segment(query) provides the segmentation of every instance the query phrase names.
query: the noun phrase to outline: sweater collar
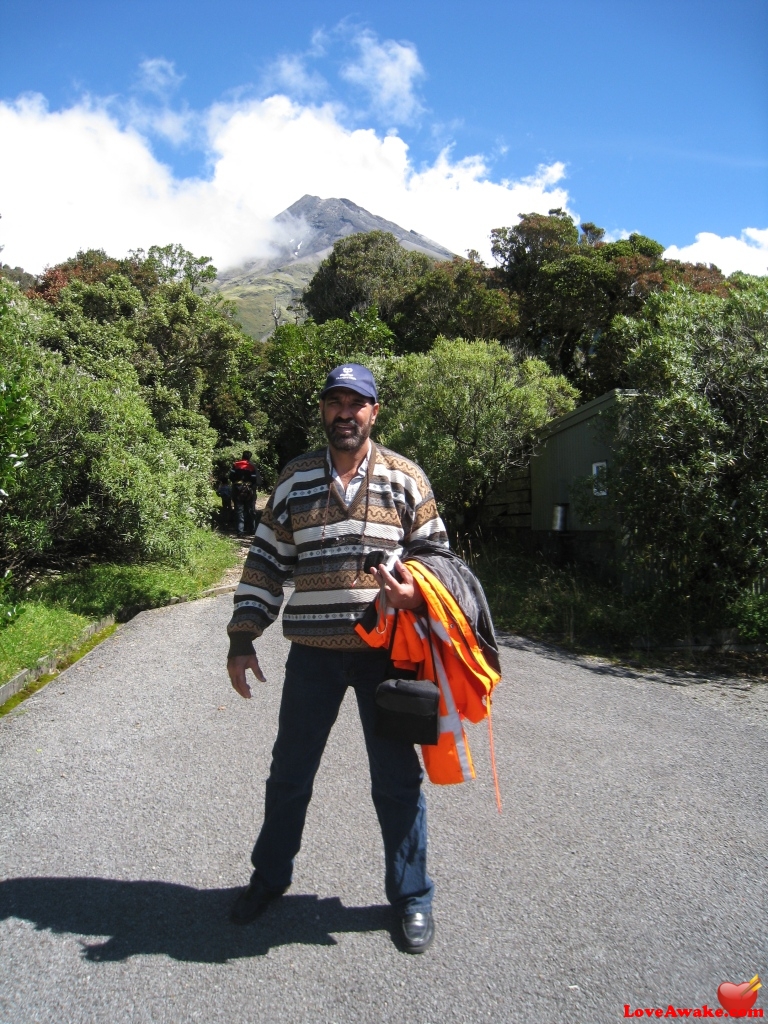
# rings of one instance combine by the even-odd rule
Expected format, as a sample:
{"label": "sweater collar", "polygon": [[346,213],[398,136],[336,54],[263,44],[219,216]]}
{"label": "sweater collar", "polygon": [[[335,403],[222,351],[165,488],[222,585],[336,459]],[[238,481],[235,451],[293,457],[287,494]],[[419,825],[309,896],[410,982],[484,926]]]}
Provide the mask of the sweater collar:
{"label": "sweater collar", "polygon": [[356,506],[366,493],[373,475],[378,454],[378,448],[373,440],[369,438],[369,451],[367,457],[367,467],[365,471],[365,477],[352,501],[348,507],[344,502],[339,486],[334,483],[333,468],[329,447],[326,447],[325,468],[326,481],[330,491],[343,506],[350,511]]}

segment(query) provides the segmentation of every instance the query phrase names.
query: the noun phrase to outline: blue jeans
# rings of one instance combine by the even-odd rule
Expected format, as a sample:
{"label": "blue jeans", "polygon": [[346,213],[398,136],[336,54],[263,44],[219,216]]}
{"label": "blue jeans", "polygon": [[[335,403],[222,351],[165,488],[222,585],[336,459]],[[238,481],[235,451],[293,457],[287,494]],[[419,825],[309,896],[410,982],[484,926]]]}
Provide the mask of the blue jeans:
{"label": "blue jeans", "polygon": [[423,773],[413,744],[376,737],[374,729],[374,695],[377,685],[392,674],[387,653],[381,650],[333,651],[293,643],[287,660],[278,729],[266,791],[264,822],[251,857],[255,868],[268,887],[281,890],[291,884],[294,857],[298,853],[314,779],[328,738],[348,686],[353,686],[363,729],[370,770],[372,798],[382,832],[386,863],[385,888],[387,899],[400,914],[429,911],[434,886],[426,871],[426,804],[421,788]]}
{"label": "blue jeans", "polygon": [[238,536],[244,536],[251,537],[255,532],[255,524],[254,503],[252,500],[246,502],[235,500],[234,505]]}

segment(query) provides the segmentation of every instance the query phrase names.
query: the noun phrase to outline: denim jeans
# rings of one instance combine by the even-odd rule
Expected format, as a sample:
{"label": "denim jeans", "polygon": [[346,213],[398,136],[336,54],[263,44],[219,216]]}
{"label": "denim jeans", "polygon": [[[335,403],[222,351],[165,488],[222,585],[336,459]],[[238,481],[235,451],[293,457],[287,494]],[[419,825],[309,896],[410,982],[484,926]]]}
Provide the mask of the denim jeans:
{"label": "denim jeans", "polygon": [[244,502],[235,500],[234,504],[238,536],[242,536],[251,537],[255,532],[255,524],[254,505],[253,501]]}
{"label": "denim jeans", "polygon": [[264,822],[252,854],[252,863],[269,888],[282,889],[291,883],[294,858],[298,852],[314,779],[330,732],[348,686],[354,689],[364,734],[370,770],[372,798],[382,832],[385,855],[385,888],[387,899],[400,914],[429,911],[434,886],[426,871],[426,804],[421,789],[423,773],[413,744],[376,737],[374,730],[374,695],[377,685],[391,674],[389,659],[384,650],[333,651],[293,643],[287,660],[278,729],[266,791]]}

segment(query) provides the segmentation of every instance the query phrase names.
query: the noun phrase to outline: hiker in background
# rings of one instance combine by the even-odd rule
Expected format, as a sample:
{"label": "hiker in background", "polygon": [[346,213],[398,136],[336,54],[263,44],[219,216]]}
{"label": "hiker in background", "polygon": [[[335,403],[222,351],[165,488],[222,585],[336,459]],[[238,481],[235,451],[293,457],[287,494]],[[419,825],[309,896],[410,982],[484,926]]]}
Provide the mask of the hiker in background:
{"label": "hiker in background", "polygon": [[251,536],[255,533],[255,507],[258,486],[261,481],[259,472],[256,466],[252,461],[252,452],[244,451],[241,459],[234,462],[229,475],[231,483],[238,537]]}
{"label": "hiker in background", "polygon": [[225,530],[230,529],[234,522],[234,513],[232,501],[232,486],[225,471],[219,478],[216,488],[216,494],[221,498],[220,529]]}

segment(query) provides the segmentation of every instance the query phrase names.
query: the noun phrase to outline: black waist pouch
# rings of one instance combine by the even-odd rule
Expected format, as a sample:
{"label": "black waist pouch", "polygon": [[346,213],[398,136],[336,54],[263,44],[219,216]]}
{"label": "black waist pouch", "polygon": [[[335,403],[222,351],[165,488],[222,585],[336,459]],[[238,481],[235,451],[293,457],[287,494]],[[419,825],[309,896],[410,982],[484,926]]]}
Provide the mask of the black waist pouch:
{"label": "black waist pouch", "polygon": [[376,736],[425,745],[434,745],[438,743],[439,721],[439,690],[436,684],[428,680],[390,679],[378,684],[375,695],[376,718],[375,722]]}

